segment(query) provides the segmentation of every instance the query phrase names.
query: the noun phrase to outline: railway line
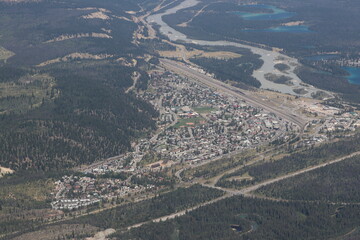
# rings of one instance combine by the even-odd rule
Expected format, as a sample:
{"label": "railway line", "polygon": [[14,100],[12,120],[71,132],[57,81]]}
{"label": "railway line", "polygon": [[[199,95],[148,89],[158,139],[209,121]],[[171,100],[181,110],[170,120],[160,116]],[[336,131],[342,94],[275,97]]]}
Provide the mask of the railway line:
{"label": "railway line", "polygon": [[293,114],[290,110],[288,111],[278,108],[268,101],[266,102],[256,96],[252,95],[252,92],[237,89],[229,85],[197,71],[191,68],[186,65],[172,60],[166,59],[160,59],[161,65],[167,69],[176,73],[180,74],[217,90],[244,100],[251,105],[256,106],[262,108],[267,111],[271,112],[282,118],[299,126],[301,133],[308,122],[300,116]]}

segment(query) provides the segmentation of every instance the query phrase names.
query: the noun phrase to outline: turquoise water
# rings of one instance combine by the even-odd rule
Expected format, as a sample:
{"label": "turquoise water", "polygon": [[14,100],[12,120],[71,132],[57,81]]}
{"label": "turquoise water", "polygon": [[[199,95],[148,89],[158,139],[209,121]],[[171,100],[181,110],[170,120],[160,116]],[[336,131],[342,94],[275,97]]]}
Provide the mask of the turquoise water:
{"label": "turquoise water", "polygon": [[309,27],[304,25],[301,25],[297,26],[282,26],[274,27],[266,29],[247,29],[242,31],[249,32],[273,32],[277,33],[281,32],[294,33],[309,33],[313,32],[309,29]]}
{"label": "turquoise water", "polygon": [[347,81],[348,79],[349,83],[353,84],[360,85],[360,68],[356,67],[343,67],[343,69],[347,71],[349,74],[349,76],[347,76]]}
{"label": "turquoise water", "polygon": [[236,14],[241,16],[243,19],[248,20],[277,20],[289,18],[294,16],[297,14],[290,12],[288,12],[284,10],[271,5],[266,5],[258,4],[256,5],[245,5],[245,7],[264,9],[268,9],[272,11],[271,13],[261,13],[241,12],[237,12]]}

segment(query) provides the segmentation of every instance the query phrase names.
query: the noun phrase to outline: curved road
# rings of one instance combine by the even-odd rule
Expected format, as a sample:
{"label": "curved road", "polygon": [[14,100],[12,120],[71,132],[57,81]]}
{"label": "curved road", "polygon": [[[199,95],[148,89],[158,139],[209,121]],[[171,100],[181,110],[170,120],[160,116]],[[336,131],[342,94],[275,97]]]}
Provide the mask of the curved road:
{"label": "curved road", "polygon": [[360,155],[360,151],[343,157],[324,163],[311,167],[304,169],[299,170],[295,172],[289,173],[285,175],[259,183],[253,186],[238,190],[225,189],[211,185],[202,184],[203,186],[218,189],[226,192],[226,194],[218,198],[212,200],[184,210],[164,216],[130,226],[125,230],[132,230],[130,229],[141,227],[141,226],[151,222],[159,222],[169,220],[184,215],[189,212],[193,211],[199,208],[225,199],[233,196],[240,195],[247,197],[252,197],[272,200],[265,197],[258,196],[250,193],[256,190],[267,185],[281,181],[290,178],[324,167],[343,161],[347,159],[355,156]]}

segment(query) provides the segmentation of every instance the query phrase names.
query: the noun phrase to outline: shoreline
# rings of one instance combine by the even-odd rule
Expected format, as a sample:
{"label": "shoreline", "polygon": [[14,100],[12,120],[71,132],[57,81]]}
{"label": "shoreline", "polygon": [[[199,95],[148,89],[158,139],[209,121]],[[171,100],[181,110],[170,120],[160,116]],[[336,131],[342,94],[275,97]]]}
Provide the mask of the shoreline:
{"label": "shoreline", "polygon": [[[280,92],[282,93],[305,97],[311,97],[312,94],[318,91],[323,91],[305,83],[294,73],[294,71],[300,64],[297,59],[288,56],[276,51],[272,51],[256,47],[235,42],[221,40],[219,41],[215,41],[199,40],[193,39],[182,33],[176,30],[163,21],[162,16],[169,15],[175,13],[180,10],[198,5],[201,2],[197,0],[185,0],[178,5],[161,13],[150,15],[145,20],[150,24],[155,23],[160,26],[159,31],[170,39],[170,41],[181,41],[192,44],[207,46],[232,46],[251,50],[255,54],[260,55],[264,63],[260,68],[254,71],[252,76],[261,82],[261,89],[266,89]],[[282,63],[286,64],[291,68],[285,73],[280,74],[292,79],[293,86],[278,84],[270,81],[265,78],[265,74],[270,73],[281,73],[273,66],[278,63]],[[303,89],[308,93],[302,94],[294,92],[294,89]],[[304,86],[304,84],[308,85]]]}

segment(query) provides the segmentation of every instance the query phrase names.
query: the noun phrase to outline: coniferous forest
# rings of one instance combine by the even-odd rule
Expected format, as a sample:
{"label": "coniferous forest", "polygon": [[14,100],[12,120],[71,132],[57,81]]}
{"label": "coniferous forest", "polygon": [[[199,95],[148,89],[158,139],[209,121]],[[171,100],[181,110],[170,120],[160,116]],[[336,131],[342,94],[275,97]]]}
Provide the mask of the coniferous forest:
{"label": "coniferous forest", "polygon": [[[346,58],[353,65],[359,64],[358,24],[360,4],[353,0],[304,0],[234,1],[199,0],[197,4],[164,16],[163,20],[171,27],[187,35],[187,40],[172,40],[160,32],[160,25],[147,22],[147,16],[164,12],[180,4],[184,0],[0,0],[0,240],[33,240],[96,239],[97,235],[112,240],[216,240],[220,239],[269,240],[347,240],[360,239],[360,196],[359,192],[360,150],[360,86],[348,81],[349,73],[343,67]],[[262,88],[262,78],[252,75],[271,58],[270,69],[264,69],[264,77],[270,82],[282,84],[284,92]],[[244,48],[213,44],[202,44],[200,40],[229,41],[243,44]],[[253,14],[261,17],[279,13],[283,18],[268,20],[245,20]],[[319,55],[337,55],[336,58],[313,60]],[[281,31],[300,28],[307,33]],[[292,92],[285,89],[299,86]],[[299,83],[290,81],[300,77]]]}

